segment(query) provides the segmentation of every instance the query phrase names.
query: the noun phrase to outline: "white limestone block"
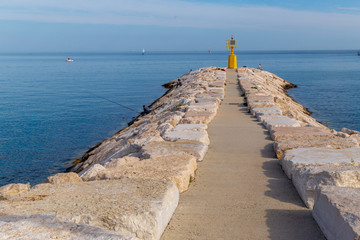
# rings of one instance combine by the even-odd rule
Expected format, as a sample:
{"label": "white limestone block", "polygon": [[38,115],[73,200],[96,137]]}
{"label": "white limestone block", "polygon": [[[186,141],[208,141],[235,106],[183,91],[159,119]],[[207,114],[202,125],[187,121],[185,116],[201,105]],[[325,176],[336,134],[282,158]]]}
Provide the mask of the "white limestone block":
{"label": "white limestone block", "polygon": [[289,118],[285,116],[279,115],[261,115],[263,116],[259,116],[259,121],[263,122],[264,126],[269,130],[274,127],[301,127],[301,124],[297,121]]}
{"label": "white limestone block", "polygon": [[13,201],[0,201],[0,239],[33,239],[36,235],[41,239],[63,238],[68,239],[150,239],[159,240],[178,204],[179,194],[177,187],[170,181],[164,181],[152,179],[133,179],[122,178],[124,179],[83,182],[76,182],[60,184],[41,184],[36,186],[29,191],[19,196]]}
{"label": "white limestone block", "polygon": [[266,108],[253,108],[251,109],[251,113],[256,117],[258,117],[264,115],[281,115],[282,113],[281,109],[277,107],[268,107],[270,108],[264,107]]}
{"label": "white limestone block", "polygon": [[162,157],[166,158],[170,156],[180,155],[185,153],[191,155],[195,157],[197,161],[202,161],[208,149],[208,147],[205,143],[191,141],[185,142],[186,141],[180,142],[172,142],[166,141],[162,143],[151,143],[147,145],[142,148],[142,154],[143,158],[151,158]]}
{"label": "white limestone block", "polygon": [[177,131],[192,130],[192,131],[195,130],[195,131],[198,130],[206,130],[208,126],[206,125],[208,124],[178,124],[173,130],[173,131]]}
{"label": "white limestone block", "polygon": [[225,81],[223,80],[219,80],[215,81],[209,82],[209,87],[217,87],[224,88],[224,85]]}
{"label": "white limestone block", "polygon": [[345,164],[350,164],[352,160],[356,164],[360,164],[360,147],[352,147],[354,148],[340,149],[312,148],[303,148],[293,149],[285,151],[282,157],[281,164],[283,169],[287,176],[291,179],[293,174],[297,168],[309,166],[334,165]]}
{"label": "white limestone block", "polygon": [[197,130],[195,131],[185,130],[183,131],[170,131],[165,133],[163,137],[166,141],[170,141],[174,142],[181,141],[196,141],[201,142],[207,145],[209,145],[210,141],[207,132],[204,130]]}
{"label": "white limestone block", "polygon": [[30,184],[14,183],[10,184],[8,184],[1,187],[0,188],[0,200],[6,200],[11,198],[23,192],[29,191],[30,189]]}
{"label": "white limestone block", "polygon": [[292,176],[292,181],[298,192],[303,201],[308,208],[313,208],[314,202],[314,196],[316,189],[322,185],[346,187],[360,188],[360,166],[356,165],[352,166],[349,162],[349,164],[331,165],[326,165],[296,168]]}
{"label": "white limestone block", "polygon": [[102,173],[105,169],[105,167],[99,164],[95,164],[85,169],[79,173],[79,177],[84,181],[90,181],[95,180],[98,175]]}
{"label": "white limestone block", "polygon": [[219,93],[223,94],[224,92],[224,88],[222,87],[209,87],[208,86],[207,91],[215,93]]}
{"label": "white limestone block", "polygon": [[63,222],[54,216],[42,215],[33,215],[31,216],[5,216],[0,219],[0,239],[22,240],[26,239],[27,240],[57,239],[66,240],[90,240],[88,239],[97,240],[140,240],[138,237],[122,235],[96,227],[83,224],[79,224],[68,222]]}
{"label": "white limestone block", "polygon": [[356,240],[360,239],[360,188],[346,188],[330,186],[324,186],[316,191],[315,200],[315,204],[312,212],[314,218],[328,240]]}

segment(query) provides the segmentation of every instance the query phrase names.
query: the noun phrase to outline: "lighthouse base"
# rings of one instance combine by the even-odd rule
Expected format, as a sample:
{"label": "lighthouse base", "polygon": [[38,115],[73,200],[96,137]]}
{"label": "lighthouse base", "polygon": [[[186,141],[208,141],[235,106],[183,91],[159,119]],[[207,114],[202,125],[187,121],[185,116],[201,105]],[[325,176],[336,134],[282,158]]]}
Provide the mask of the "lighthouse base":
{"label": "lighthouse base", "polygon": [[232,54],[228,56],[228,68],[231,69],[236,69],[237,67],[237,59],[235,54]]}

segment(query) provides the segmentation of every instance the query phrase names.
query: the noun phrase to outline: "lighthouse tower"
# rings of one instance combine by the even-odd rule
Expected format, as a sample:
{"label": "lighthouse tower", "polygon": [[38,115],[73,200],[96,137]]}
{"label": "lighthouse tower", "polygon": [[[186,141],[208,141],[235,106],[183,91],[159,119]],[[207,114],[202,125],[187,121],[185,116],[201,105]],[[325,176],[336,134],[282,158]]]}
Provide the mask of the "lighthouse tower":
{"label": "lighthouse tower", "polygon": [[236,69],[237,67],[237,59],[235,53],[234,55],[234,50],[236,47],[236,40],[233,39],[233,35],[231,38],[231,40],[227,40],[227,48],[229,52],[230,50],[230,55],[228,57],[228,68],[231,69]]}

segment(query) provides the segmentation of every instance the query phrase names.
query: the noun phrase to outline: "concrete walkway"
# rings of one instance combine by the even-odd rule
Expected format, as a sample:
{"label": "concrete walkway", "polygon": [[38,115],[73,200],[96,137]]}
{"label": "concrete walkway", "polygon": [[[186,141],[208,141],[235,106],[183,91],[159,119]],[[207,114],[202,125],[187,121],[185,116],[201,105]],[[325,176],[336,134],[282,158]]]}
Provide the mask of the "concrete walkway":
{"label": "concrete walkway", "polygon": [[325,239],[313,219],[309,210],[305,207],[291,183],[284,174],[272,149],[272,143],[267,130],[248,113],[247,108],[242,106],[243,101],[236,78],[236,72],[228,69],[227,76],[226,96],[215,119],[209,126],[208,132],[211,142],[208,152],[203,162],[199,163],[195,181],[191,185],[188,191],[181,194],[179,205],[161,240],[208,239],[307,239]]}

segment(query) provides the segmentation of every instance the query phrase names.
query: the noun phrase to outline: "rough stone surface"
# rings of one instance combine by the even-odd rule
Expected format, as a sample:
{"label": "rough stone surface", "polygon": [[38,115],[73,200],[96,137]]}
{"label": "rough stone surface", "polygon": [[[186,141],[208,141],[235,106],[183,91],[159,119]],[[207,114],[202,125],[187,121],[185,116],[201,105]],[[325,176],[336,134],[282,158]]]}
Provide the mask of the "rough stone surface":
{"label": "rough stone surface", "polygon": [[144,158],[164,157],[187,153],[195,157],[197,161],[202,161],[209,147],[205,144],[200,142],[192,141],[184,142],[186,141],[178,142],[172,142],[164,141],[166,142],[158,143],[151,143],[147,145],[142,148],[142,154]]}
{"label": "rough stone surface", "polygon": [[289,118],[285,116],[279,115],[273,115],[267,116],[269,115],[262,115],[264,116],[259,116],[259,121],[263,122],[264,126],[269,130],[274,127],[299,127],[301,126],[299,122],[295,120]]}
{"label": "rough stone surface", "polygon": [[263,115],[281,115],[282,113],[280,108],[276,107],[271,107],[267,108],[268,107],[264,108],[252,108],[251,111],[252,114],[257,117]]}
{"label": "rough stone surface", "polygon": [[339,149],[355,147],[359,146],[357,141],[353,139],[347,138],[343,138],[332,135],[306,135],[304,136],[300,135],[295,136],[290,136],[285,138],[281,138],[277,139],[274,143],[274,149],[276,154],[279,159],[281,159],[283,152],[294,148],[298,148],[319,147],[324,148]]}
{"label": "rough stone surface", "polygon": [[[18,239],[24,236],[29,236],[27,230],[39,235],[44,234],[44,228],[49,225],[47,236],[57,236],[62,233],[70,239],[75,239],[77,235],[84,237],[87,233],[88,239],[92,239],[93,234],[98,240],[105,233],[109,235],[103,239],[110,239],[111,234],[117,239],[132,239],[136,237],[142,239],[159,239],[178,203],[179,192],[172,182],[149,179],[120,179],[122,180],[108,181],[78,182],[59,184],[41,184],[18,196],[11,201],[0,201],[0,231],[3,236],[8,237],[16,231]],[[39,230],[31,227],[40,224]],[[94,228],[104,229],[99,231]],[[129,237],[120,238],[123,236],[133,236]],[[46,222],[47,218],[51,222]]]}
{"label": "rough stone surface", "polygon": [[207,125],[205,124],[179,124],[172,130],[177,131],[194,130],[205,130],[207,129]]}
{"label": "rough stone surface", "polygon": [[279,107],[281,110],[283,115],[301,122],[324,128],[326,128],[311,117],[309,112],[304,107],[293,100],[286,94],[286,90],[289,88],[295,87],[295,85],[273,74],[266,71],[259,71],[255,69],[248,68],[238,75],[242,75],[238,77],[241,88],[245,94],[247,99],[249,108],[272,107]]}
{"label": "rough stone surface", "polygon": [[186,154],[169,156],[164,157],[162,156],[143,160],[132,164],[125,165],[120,168],[107,168],[96,176],[96,179],[120,179],[124,177],[135,178],[146,178],[166,180],[171,180],[176,186],[180,192],[186,191],[191,181],[195,176],[195,171],[197,167],[196,158],[193,156]]}
{"label": "rough stone surface", "polygon": [[209,111],[203,110],[202,111],[198,110],[194,111],[195,110],[190,110],[186,112],[184,117],[180,122],[184,124],[206,124],[210,123],[212,119],[216,116],[216,112]]}
{"label": "rough stone surface", "polygon": [[223,88],[224,86],[224,81],[217,80],[219,81],[215,81],[209,82],[209,87],[219,87]]}
{"label": "rough stone surface", "polygon": [[46,181],[45,179],[45,183],[58,184],[69,182],[82,182],[82,180],[77,174],[73,172],[68,172],[70,173],[59,173],[55,175],[48,177]]}
{"label": "rough stone surface", "polygon": [[313,216],[321,229],[328,240],[356,240],[360,239],[360,188],[346,188],[330,186],[324,186],[316,192],[315,199],[315,203],[313,211]]}
{"label": "rough stone surface", "polygon": [[200,129],[196,130],[192,130],[194,131],[189,130],[179,131],[175,131],[173,130],[165,133],[163,137],[164,139],[168,141],[176,142],[187,141],[185,142],[192,141],[196,141],[209,145],[210,141],[208,137],[207,131]]}
{"label": "rough stone surface", "polygon": [[249,109],[258,108],[269,108],[278,107],[275,103],[269,102],[251,102],[249,103],[248,101],[248,107]]}
{"label": "rough stone surface", "polygon": [[287,176],[291,179],[293,174],[296,170],[296,168],[311,166],[332,165],[336,166],[342,164],[350,164],[353,160],[354,164],[360,164],[360,147],[353,147],[355,148],[339,149],[311,148],[302,148],[289,150],[284,152],[281,162],[282,167]]}
{"label": "rough stone surface", "polygon": [[325,130],[325,129],[318,127],[307,126],[303,127],[296,127],[298,128],[290,127],[273,127],[270,132],[271,137],[273,140],[277,140],[279,138],[285,138],[295,136],[332,136],[332,135],[329,130]]}
{"label": "rough stone surface", "polygon": [[314,196],[316,189],[322,185],[330,185],[334,186],[347,187],[360,188],[360,166],[355,164],[347,163],[349,164],[329,165],[324,165],[313,167],[304,167],[296,168],[292,176],[292,181],[298,192],[303,201],[308,208],[312,208],[314,204]]}
{"label": "rough stone surface", "polygon": [[[113,159],[110,161],[104,164],[104,167],[107,168],[119,168],[125,165],[134,163],[140,161],[140,158],[136,157],[126,156],[122,158],[117,158]],[[157,144],[156,142],[155,144]]]}
{"label": "rough stone surface", "polygon": [[0,200],[6,200],[11,198],[23,192],[25,192],[29,190],[31,185],[27,184],[15,183],[17,184],[10,184],[0,187]]}
{"label": "rough stone surface", "polygon": [[33,215],[28,217],[18,216],[2,216],[0,220],[0,239],[24,240],[25,239],[37,240],[48,239],[71,240],[87,240],[91,239],[98,240],[140,240],[139,238],[117,234],[100,228],[86,225],[67,222],[63,222],[56,218],[57,217],[42,215]]}
{"label": "rough stone surface", "polygon": [[97,179],[97,176],[102,173],[105,169],[105,167],[99,164],[95,164],[83,170],[83,171],[79,173],[80,178],[85,181],[91,181]]}

